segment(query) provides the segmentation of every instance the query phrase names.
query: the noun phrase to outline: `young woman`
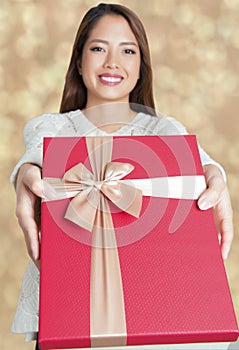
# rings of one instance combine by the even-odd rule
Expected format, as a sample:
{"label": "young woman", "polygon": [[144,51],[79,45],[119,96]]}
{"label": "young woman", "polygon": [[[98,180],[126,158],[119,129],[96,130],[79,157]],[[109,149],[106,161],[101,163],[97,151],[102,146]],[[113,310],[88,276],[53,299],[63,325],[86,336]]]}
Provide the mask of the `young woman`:
{"label": "young woman", "polygon": [[[76,36],[71,59],[67,75],[59,114],[45,114],[35,118],[28,122],[24,131],[26,151],[16,166],[10,179],[15,183],[17,198],[17,216],[25,237],[26,244],[29,254],[32,259],[25,274],[20,298],[12,328],[12,332],[25,333],[28,340],[36,339],[38,328],[38,294],[39,272],[35,265],[39,264],[40,255],[39,240],[39,227],[37,217],[38,211],[39,197],[43,197],[41,174],[42,156],[42,140],[44,136],[52,136],[59,135],[63,136],[89,135],[93,136],[118,135],[159,135],[186,134],[185,128],[173,118],[156,115],[154,108],[154,101],[152,87],[152,73],[149,50],[146,35],[142,24],[136,15],[129,9],[120,5],[106,4],[100,4],[87,12],[81,23]],[[220,228],[222,254],[225,259],[228,254],[233,237],[232,214],[229,196],[224,180],[223,169],[216,163],[200,148],[201,159],[204,167],[206,180],[208,188],[199,198],[198,205],[202,210],[215,206],[215,211]]]}

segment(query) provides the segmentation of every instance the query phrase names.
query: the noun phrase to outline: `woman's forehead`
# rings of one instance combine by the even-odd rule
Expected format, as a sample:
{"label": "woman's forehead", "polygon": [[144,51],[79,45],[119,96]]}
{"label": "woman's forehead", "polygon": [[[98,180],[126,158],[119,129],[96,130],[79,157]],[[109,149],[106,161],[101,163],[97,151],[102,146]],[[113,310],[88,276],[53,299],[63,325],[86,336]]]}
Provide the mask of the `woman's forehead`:
{"label": "woman's forehead", "polygon": [[107,14],[99,19],[95,25],[93,27],[90,33],[89,34],[88,41],[96,39],[99,39],[107,41],[108,38],[109,42],[111,40],[115,40],[119,39],[124,42],[130,42],[137,43],[137,41],[135,36],[129,24],[125,18],[123,16],[119,15],[113,15],[115,14],[109,15]]}

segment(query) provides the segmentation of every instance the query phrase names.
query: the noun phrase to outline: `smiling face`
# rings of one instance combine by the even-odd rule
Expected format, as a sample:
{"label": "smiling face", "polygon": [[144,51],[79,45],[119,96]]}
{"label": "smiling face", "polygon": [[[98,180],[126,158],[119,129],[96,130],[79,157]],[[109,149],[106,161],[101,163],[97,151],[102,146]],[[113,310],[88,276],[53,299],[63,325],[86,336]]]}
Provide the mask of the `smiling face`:
{"label": "smiling face", "polygon": [[124,17],[117,15],[104,15],[97,23],[92,30],[84,46],[80,70],[84,83],[87,89],[87,101],[86,108],[110,102],[129,102],[129,95],[136,85],[140,73],[140,50],[136,39],[128,23]]}

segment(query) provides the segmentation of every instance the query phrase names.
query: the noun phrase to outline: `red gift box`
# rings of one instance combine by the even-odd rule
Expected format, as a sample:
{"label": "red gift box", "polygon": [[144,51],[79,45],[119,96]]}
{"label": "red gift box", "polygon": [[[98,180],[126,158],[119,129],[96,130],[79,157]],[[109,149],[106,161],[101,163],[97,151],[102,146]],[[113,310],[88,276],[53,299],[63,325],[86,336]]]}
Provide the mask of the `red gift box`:
{"label": "red gift box", "polygon": [[235,341],[239,333],[220,249],[212,211],[200,211],[197,207],[197,198],[205,184],[195,136],[163,136],[69,137],[45,138],[43,170],[46,199],[42,204],[42,217],[39,344],[41,349],[87,348],[98,346],[113,346]]}

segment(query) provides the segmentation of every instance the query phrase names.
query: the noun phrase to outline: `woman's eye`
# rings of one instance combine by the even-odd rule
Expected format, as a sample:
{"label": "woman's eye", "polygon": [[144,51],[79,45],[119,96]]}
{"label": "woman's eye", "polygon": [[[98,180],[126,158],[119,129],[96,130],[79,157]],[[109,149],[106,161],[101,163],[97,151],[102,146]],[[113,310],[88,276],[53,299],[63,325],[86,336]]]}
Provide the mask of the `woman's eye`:
{"label": "woman's eye", "polygon": [[130,49],[126,49],[123,51],[127,54],[135,54],[136,52],[134,50]]}
{"label": "woman's eye", "polygon": [[105,50],[101,47],[94,47],[90,49],[91,51],[96,52],[102,52]]}

